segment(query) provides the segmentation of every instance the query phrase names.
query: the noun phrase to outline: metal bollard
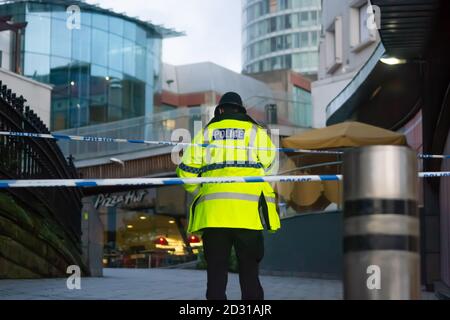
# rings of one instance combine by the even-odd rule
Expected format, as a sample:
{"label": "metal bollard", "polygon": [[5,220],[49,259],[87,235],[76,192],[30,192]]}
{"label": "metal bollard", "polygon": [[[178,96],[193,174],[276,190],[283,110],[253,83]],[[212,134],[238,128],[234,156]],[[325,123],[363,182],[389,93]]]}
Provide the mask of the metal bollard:
{"label": "metal bollard", "polygon": [[419,244],[420,236],[416,194],[417,178],[417,164],[416,154],[410,148],[401,146],[370,146],[351,150],[345,153],[343,170],[344,180],[344,273],[343,277],[344,291],[344,299],[374,300],[379,299],[420,299],[420,265]]}

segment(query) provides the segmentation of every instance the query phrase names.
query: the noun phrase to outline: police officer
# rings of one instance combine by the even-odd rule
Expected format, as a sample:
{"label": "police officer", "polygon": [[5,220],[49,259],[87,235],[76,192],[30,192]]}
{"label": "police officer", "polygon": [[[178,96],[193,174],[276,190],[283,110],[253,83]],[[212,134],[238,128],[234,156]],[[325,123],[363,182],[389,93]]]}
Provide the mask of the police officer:
{"label": "police officer", "polygon": [[[195,194],[190,210],[188,232],[193,233],[202,233],[204,252],[207,265],[207,286],[206,299],[226,300],[226,290],[228,275],[228,264],[232,247],[234,247],[238,260],[241,291],[243,300],[257,300],[264,299],[264,292],[259,280],[259,264],[264,254],[263,228],[273,232],[281,227],[277,211],[274,191],[267,182],[257,183],[231,183],[192,185],[184,185],[187,190]],[[227,92],[221,98],[215,110],[214,117],[201,132],[194,137],[193,142],[196,146],[191,146],[185,149],[181,163],[177,169],[177,175],[181,178],[239,176],[263,176],[270,170],[276,155],[275,150],[262,150],[257,148],[275,148],[267,132],[248,115],[239,95],[233,92]],[[232,148],[220,148],[226,146]]]}

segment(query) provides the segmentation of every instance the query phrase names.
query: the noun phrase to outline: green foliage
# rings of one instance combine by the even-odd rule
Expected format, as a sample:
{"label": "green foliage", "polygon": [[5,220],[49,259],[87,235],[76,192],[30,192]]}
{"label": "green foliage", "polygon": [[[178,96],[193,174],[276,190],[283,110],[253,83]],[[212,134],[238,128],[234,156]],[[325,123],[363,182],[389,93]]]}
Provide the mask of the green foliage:
{"label": "green foliage", "polygon": [[28,227],[32,229],[35,227],[35,222],[25,210],[16,203],[14,199],[5,193],[1,192],[0,195],[0,211],[2,211],[4,215],[14,221],[19,221]]}
{"label": "green foliage", "polygon": [[[237,273],[238,271],[238,260],[234,248],[232,248],[231,255],[230,255],[228,268],[230,272]],[[205,270],[207,267],[207,263],[205,259],[203,248],[203,247],[199,249],[197,268],[198,269],[200,269]]]}

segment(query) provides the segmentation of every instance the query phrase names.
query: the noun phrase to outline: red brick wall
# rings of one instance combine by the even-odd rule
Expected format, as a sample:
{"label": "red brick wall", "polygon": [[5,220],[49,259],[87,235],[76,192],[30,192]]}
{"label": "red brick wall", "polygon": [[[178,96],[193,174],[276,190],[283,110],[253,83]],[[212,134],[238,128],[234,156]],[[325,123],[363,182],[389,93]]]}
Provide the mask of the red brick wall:
{"label": "red brick wall", "polygon": [[179,107],[185,107],[190,106],[208,104],[212,102],[208,100],[211,95],[213,95],[216,101],[213,101],[213,103],[218,102],[221,96],[220,94],[210,91],[193,93],[183,94],[178,94],[163,90],[161,98],[161,103]]}

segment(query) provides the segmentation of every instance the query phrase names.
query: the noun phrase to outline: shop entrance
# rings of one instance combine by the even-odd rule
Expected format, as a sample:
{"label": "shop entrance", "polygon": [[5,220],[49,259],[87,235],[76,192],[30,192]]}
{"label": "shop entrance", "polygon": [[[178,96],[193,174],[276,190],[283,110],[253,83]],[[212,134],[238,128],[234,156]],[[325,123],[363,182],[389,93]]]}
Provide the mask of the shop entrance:
{"label": "shop entrance", "polygon": [[202,244],[200,236],[186,234],[188,205],[186,193],[182,187],[177,186],[161,187],[100,194],[90,197],[88,202],[92,204],[93,213],[98,216],[103,232],[103,239],[102,266],[109,268],[154,268],[170,266],[195,260]]}

